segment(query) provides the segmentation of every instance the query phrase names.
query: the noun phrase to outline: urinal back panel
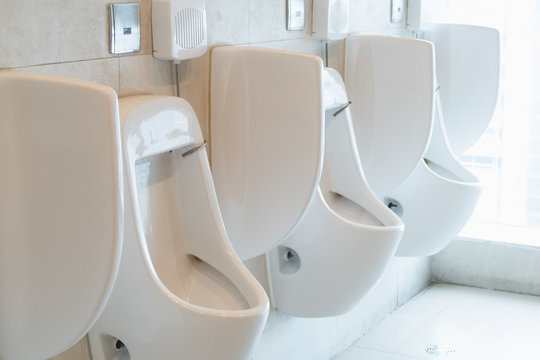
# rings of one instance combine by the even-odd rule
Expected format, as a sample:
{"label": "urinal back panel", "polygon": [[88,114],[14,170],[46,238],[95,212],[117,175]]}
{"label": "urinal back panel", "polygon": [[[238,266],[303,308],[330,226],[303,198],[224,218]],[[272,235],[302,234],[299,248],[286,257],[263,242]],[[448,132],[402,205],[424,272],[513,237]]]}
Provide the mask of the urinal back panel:
{"label": "urinal back panel", "polygon": [[433,45],[426,41],[384,36],[349,36],[346,43],[345,82],[349,96],[352,102],[351,111],[360,156],[366,177],[375,192],[381,196],[400,184],[413,170],[418,163],[426,149],[431,133],[434,104],[435,76]]}
{"label": "urinal back panel", "polygon": [[460,155],[477,142],[489,124],[498,98],[500,65],[500,37],[497,29],[466,25],[444,24],[423,24],[424,38],[435,45],[437,76],[445,126],[450,146],[456,155]]}
{"label": "urinal back panel", "polygon": [[232,243],[241,258],[246,259],[262,254],[280,242],[298,223],[314,196],[322,168],[323,128],[322,62],[318,57],[282,51],[244,47],[222,47],[214,50],[212,57],[211,111],[211,129],[213,173],[218,198],[226,227]]}
{"label": "urinal back panel", "polygon": [[0,179],[0,288],[0,357],[7,359],[42,359],[49,358],[65,350],[79,340],[98,318],[110,294],[119,264],[123,219],[117,98],[112,89],[86,82],[28,73],[8,73],[0,75],[0,161],[2,172]]}

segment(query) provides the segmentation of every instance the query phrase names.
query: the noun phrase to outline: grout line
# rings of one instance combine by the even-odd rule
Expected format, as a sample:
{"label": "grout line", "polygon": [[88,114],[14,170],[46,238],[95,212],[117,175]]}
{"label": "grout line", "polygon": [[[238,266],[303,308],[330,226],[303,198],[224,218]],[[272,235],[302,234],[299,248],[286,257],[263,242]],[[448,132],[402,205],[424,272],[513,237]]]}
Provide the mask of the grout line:
{"label": "grout line", "polygon": [[0,68],[3,71],[8,70],[29,69],[35,67],[58,65],[71,64],[76,63],[96,61],[105,60],[112,60],[116,58],[118,59],[126,57],[133,57],[138,56],[151,55],[151,53],[140,53],[136,54],[126,55],[120,56],[116,56],[102,57],[86,59],[74,60],[55,62],[35,64],[19,66],[9,67],[4,67]]}
{"label": "grout line", "polygon": [[410,340],[421,331],[424,329],[438,318],[442,312],[446,311],[446,310],[451,307],[447,305],[443,305],[445,306],[438,312],[429,320],[423,325],[417,329],[408,337],[400,345],[396,347],[396,355],[397,354],[401,355],[401,354],[397,352],[398,351]]}

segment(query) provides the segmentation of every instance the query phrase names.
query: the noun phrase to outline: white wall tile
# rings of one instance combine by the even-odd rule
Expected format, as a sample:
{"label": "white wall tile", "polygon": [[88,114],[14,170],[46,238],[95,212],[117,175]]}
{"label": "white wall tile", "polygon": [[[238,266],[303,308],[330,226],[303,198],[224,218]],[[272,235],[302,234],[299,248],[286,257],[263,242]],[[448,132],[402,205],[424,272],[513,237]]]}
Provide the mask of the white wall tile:
{"label": "white wall tile", "polygon": [[336,355],[336,318],[307,319],[283,317],[280,323],[265,330],[261,340],[254,353],[253,360],[274,360],[278,359],[285,360],[326,360]]}
{"label": "white wall tile", "polygon": [[[210,79],[210,68],[211,50],[208,50],[204,55],[198,58],[182,61],[179,66],[180,97],[186,99],[192,106],[198,118],[202,133],[204,138],[211,143],[209,131],[210,122],[209,105]],[[207,153],[210,155],[210,146]],[[172,75],[175,76],[174,70]]]}
{"label": "white wall tile", "polygon": [[304,38],[300,39],[286,40],[275,41],[256,43],[251,43],[250,46],[269,48],[274,49],[281,50],[298,52],[312,55],[321,56],[322,50],[322,45],[320,41],[309,38]]}
{"label": "white wall tile", "polygon": [[209,46],[223,44],[244,44],[249,42],[249,22],[248,18],[249,12],[249,0],[223,1],[225,0],[207,0],[207,13],[208,35]]}
{"label": "white wall tile", "polygon": [[131,95],[144,94],[174,95],[174,81],[172,67],[172,62],[159,60],[154,59],[152,55],[142,55],[140,56],[130,56],[120,57],[120,84],[119,97]]}
{"label": "white wall tile", "polygon": [[398,307],[406,303],[428,286],[431,282],[431,260],[429,257],[417,258],[401,258],[397,257],[395,260],[397,269],[398,301]]}
{"label": "white wall tile", "polygon": [[461,241],[454,241],[445,249],[433,257],[432,262],[433,277],[436,281],[467,285],[490,289],[502,290],[535,295],[540,295],[540,279],[538,275],[540,271],[540,248],[534,247],[527,247],[508,244],[489,242]]}
{"label": "white wall tile", "polygon": [[306,22],[305,29],[300,31],[286,31],[286,0],[249,0],[249,41],[252,43],[281,40],[305,38],[311,36],[311,12],[312,0],[306,0]]}
{"label": "white wall tile", "polygon": [[[96,0],[92,1],[82,0],[61,1],[57,0],[2,0],[2,11],[0,11],[0,43],[0,68],[11,67],[16,67],[111,57],[109,53],[108,24],[108,0]],[[150,8],[151,0],[141,0],[142,38],[142,53],[151,53],[150,24]]]}
{"label": "white wall tile", "polygon": [[117,58],[109,58],[107,59],[103,59],[74,62],[35,66],[18,69],[18,70],[35,72],[61,76],[74,78],[93,82],[108,86],[119,92],[119,62]]}
{"label": "white wall tile", "polygon": [[403,23],[391,24],[390,21],[391,0],[380,0],[378,1],[350,1],[350,15],[349,19],[350,23],[350,33],[355,33],[367,31],[371,31],[385,29],[391,29],[404,28],[405,26],[406,12]]}
{"label": "white wall tile", "polygon": [[397,306],[397,276],[395,260],[387,270],[385,274],[374,287],[358,304],[352,311],[337,318],[338,343],[337,344],[338,353],[345,349],[365,334],[389,314],[395,310]]}

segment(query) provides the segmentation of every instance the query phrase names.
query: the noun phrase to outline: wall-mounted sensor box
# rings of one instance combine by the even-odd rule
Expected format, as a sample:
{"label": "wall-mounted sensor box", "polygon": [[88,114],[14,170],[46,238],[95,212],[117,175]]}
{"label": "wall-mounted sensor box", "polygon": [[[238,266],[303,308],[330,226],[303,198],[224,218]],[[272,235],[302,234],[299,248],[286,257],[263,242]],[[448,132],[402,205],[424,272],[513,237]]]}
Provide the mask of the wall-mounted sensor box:
{"label": "wall-mounted sensor box", "polygon": [[123,54],[136,52],[140,50],[140,41],[141,37],[140,32],[140,26],[139,3],[118,3],[116,4],[109,4],[110,28],[110,52],[113,54]]}
{"label": "wall-mounted sensor box", "polygon": [[323,40],[342,40],[348,35],[349,29],[349,0],[313,0],[313,37]]}
{"label": "wall-mounted sensor box", "polygon": [[178,61],[201,56],[207,49],[207,30],[205,0],[152,0],[152,19],[153,53],[154,57],[161,60],[171,60]]}

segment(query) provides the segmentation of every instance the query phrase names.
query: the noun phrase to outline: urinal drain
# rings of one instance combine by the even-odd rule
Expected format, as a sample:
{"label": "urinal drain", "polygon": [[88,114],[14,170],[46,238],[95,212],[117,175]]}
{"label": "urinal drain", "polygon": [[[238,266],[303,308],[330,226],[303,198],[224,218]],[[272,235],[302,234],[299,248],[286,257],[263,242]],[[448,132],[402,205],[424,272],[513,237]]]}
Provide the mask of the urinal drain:
{"label": "urinal drain", "polygon": [[449,345],[435,344],[431,344],[426,347],[425,351],[430,355],[435,356],[444,356],[442,357],[452,356],[456,354],[456,347]]}
{"label": "urinal drain", "polygon": [[401,217],[403,214],[403,209],[401,204],[397,200],[390,198],[386,197],[385,196],[384,201],[388,208],[394,212],[397,215]]}
{"label": "urinal drain", "polygon": [[125,347],[125,345],[121,340],[117,339],[114,344],[114,349],[118,351],[120,351],[124,349]]}

